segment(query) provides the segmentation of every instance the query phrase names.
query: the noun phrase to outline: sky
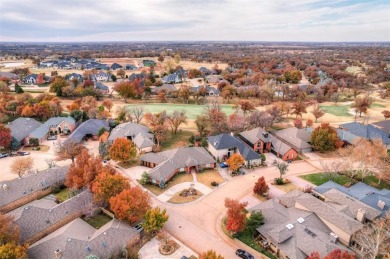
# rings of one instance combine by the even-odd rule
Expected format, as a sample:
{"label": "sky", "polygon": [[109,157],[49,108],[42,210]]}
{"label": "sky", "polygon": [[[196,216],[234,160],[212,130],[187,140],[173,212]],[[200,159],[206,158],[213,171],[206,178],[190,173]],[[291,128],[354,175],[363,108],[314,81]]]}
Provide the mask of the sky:
{"label": "sky", "polygon": [[111,41],[309,41],[313,42],[324,41],[330,42],[349,41],[390,41],[390,0],[221,0],[0,0],[0,42],[10,41],[23,42],[60,42]]}

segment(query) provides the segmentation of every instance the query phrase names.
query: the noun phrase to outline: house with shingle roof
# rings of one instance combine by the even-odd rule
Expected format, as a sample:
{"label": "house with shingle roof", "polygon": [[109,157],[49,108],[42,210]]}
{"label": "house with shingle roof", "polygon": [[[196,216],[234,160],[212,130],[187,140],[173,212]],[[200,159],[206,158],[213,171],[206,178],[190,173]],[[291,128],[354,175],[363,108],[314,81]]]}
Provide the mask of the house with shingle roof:
{"label": "house with shingle roof", "polygon": [[69,166],[62,167],[56,167],[30,174],[21,178],[0,182],[0,212],[7,212],[11,210],[16,206],[24,205],[22,201],[30,201],[38,198],[43,195],[42,191],[47,189],[53,186],[58,185],[64,182],[67,173],[69,169]]}
{"label": "house with shingle roof", "polygon": [[124,137],[130,140],[136,145],[138,152],[151,152],[154,145],[155,145],[154,140],[154,136],[150,129],[143,125],[130,122],[122,123],[117,126],[112,130],[108,139],[109,142],[112,143],[118,138],[122,138]]}
{"label": "house with shingle roof", "polygon": [[113,63],[110,68],[113,70],[115,70],[123,68],[123,66],[117,63]]}
{"label": "house with shingle roof", "polygon": [[10,128],[12,138],[17,141],[20,145],[28,145],[28,141],[27,138],[30,134],[31,133],[41,126],[43,124],[39,122],[32,118],[28,118],[20,117],[9,123],[6,127]]}
{"label": "house with shingle roof", "polygon": [[243,140],[246,143],[253,148],[254,151],[261,153],[266,153],[271,151],[271,141],[270,134],[264,129],[259,127],[251,130],[246,131],[242,132],[239,134],[239,138]]}
{"label": "house with shingle roof", "polygon": [[106,93],[110,92],[109,91],[109,87],[101,82],[99,82],[95,81],[94,84],[96,89],[98,89]]}
{"label": "house with shingle roof", "polygon": [[277,156],[277,157],[282,159],[284,161],[294,160],[298,157],[298,153],[293,147],[286,143],[282,141],[276,137],[272,135],[270,135],[271,143],[271,152]]}
{"label": "house with shingle roof", "polygon": [[65,134],[70,134],[76,127],[76,123],[74,119],[75,118],[68,116],[70,117],[53,117],[48,120],[43,124],[37,128],[27,136],[26,141],[28,144],[29,139],[38,139],[39,143],[41,143],[46,140],[49,135],[55,135],[64,133]]}
{"label": "house with shingle roof", "polygon": [[183,81],[181,75],[176,73],[172,73],[174,74],[170,74],[162,78],[162,82],[167,84],[171,84],[180,83]]}
{"label": "house with shingle roof", "polygon": [[382,130],[381,129],[370,124],[366,125],[361,123],[355,122],[351,122],[349,123],[345,123],[340,125],[341,129],[346,131],[349,132],[357,137],[363,138],[369,140],[380,140],[389,150],[390,146],[390,140],[389,133]]}
{"label": "house with shingle roof", "polygon": [[248,166],[255,164],[260,164],[261,160],[260,155],[254,151],[251,147],[241,140],[231,135],[231,134],[224,133],[219,135],[213,136],[209,136],[207,139],[208,145],[208,149],[215,159],[222,161],[228,159],[232,154],[239,153],[243,157],[245,161],[245,165]]}
{"label": "house with shingle roof", "polygon": [[[390,212],[390,190],[386,189],[380,190],[364,183],[360,182],[357,183],[348,188],[347,188],[332,181],[329,181],[325,183],[314,188],[313,192],[324,199],[332,199],[338,201],[340,204],[344,199],[339,198],[335,198],[335,190],[337,190],[340,197],[340,192],[351,198],[348,202],[357,200],[363,203],[380,212],[380,216],[384,216],[388,212]],[[372,220],[371,212],[367,218],[368,220]],[[371,211],[366,209],[362,208],[366,211]],[[358,205],[360,203],[354,202]],[[376,215],[376,213],[373,214]]]}
{"label": "house with shingle roof", "polygon": [[384,132],[386,132],[390,134],[390,120],[382,120],[384,121],[375,122],[370,125],[372,125],[380,129]]}
{"label": "house with shingle roof", "polygon": [[158,184],[162,181],[166,182],[176,174],[180,172],[191,173],[191,171],[199,172],[199,170],[210,168],[215,168],[216,162],[214,158],[209,154],[205,148],[201,147],[183,147],[156,153],[149,153],[144,155],[140,157],[141,165],[153,168],[149,173],[153,183]]}
{"label": "house with shingle roof", "polygon": [[107,73],[100,71],[99,73],[91,75],[91,80],[103,82],[106,82],[110,81],[111,77],[111,75]]}
{"label": "house with shingle roof", "polygon": [[99,258],[109,258],[118,251],[121,251],[123,247],[133,240],[139,239],[139,233],[132,227],[127,224],[116,219],[110,221],[99,229],[94,228],[80,218],[77,218],[59,229],[30,246],[27,252],[29,258],[35,259],[48,258],[60,258],[65,259],[84,258],[89,255],[93,254]]}
{"label": "house with shingle roof", "polygon": [[[258,205],[249,209],[250,212],[254,212],[261,211],[264,217],[264,224],[257,228],[260,235],[266,239],[270,247],[273,251],[278,253],[281,258],[304,259],[308,257],[312,252],[317,251],[321,258],[336,249],[344,250],[350,252],[347,248],[340,244],[336,236],[329,227],[314,211],[298,208],[294,202],[288,207],[284,206],[275,199],[271,199]],[[295,198],[305,194],[301,192],[295,192],[294,195],[286,194],[281,197],[283,200],[285,195],[292,201],[291,197]]]}
{"label": "house with shingle roof", "polygon": [[163,84],[162,86],[158,86],[151,88],[151,93],[153,94],[157,94],[163,91],[165,91],[167,93],[174,91],[177,91],[177,89],[175,85],[171,84]]}
{"label": "house with shingle roof", "polygon": [[79,82],[82,82],[84,78],[83,79],[83,75],[76,73],[69,73],[71,74],[67,74],[65,77],[66,80],[71,81],[74,79],[75,79]]}
{"label": "house with shingle roof", "polygon": [[23,82],[27,84],[36,84],[36,79],[37,81],[38,74],[32,73],[34,74],[27,75],[27,76],[23,78]]}
{"label": "house with shingle roof", "polygon": [[19,76],[13,73],[8,72],[4,72],[0,71],[0,77],[4,77],[9,79],[11,80],[15,80],[19,79]]}
{"label": "house with shingle roof", "polygon": [[78,126],[68,137],[64,142],[65,143],[69,141],[71,141],[77,143],[81,142],[85,137],[97,137],[98,133],[101,128],[105,128],[108,132],[110,130],[109,123],[107,120],[94,119],[89,119]]}
{"label": "house with shingle roof", "polygon": [[312,149],[310,144],[310,140],[311,134],[309,130],[305,128],[299,129],[295,127],[291,127],[286,129],[280,130],[274,132],[273,135],[281,141],[295,149],[298,153],[304,153],[311,152]]}
{"label": "house with shingle roof", "polygon": [[194,93],[198,93],[203,88],[205,88],[205,96],[219,96],[220,94],[220,90],[214,87],[212,87],[209,85],[204,86],[202,85],[197,85],[199,86],[192,87],[190,88],[190,92]]}

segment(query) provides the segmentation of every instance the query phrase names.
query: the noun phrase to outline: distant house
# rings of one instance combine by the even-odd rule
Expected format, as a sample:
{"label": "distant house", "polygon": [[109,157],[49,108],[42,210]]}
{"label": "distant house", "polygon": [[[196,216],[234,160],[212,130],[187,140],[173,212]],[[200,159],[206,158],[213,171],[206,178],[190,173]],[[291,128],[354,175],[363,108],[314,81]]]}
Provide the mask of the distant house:
{"label": "distant house", "polygon": [[39,122],[32,118],[28,118],[20,117],[13,121],[8,124],[7,127],[10,128],[12,138],[17,141],[20,145],[28,145],[28,142],[27,137],[34,131],[41,126],[43,124]]}
{"label": "distant house", "polygon": [[203,88],[201,87],[205,87],[205,96],[219,96],[220,94],[220,90],[216,88],[212,87],[209,85],[204,86],[202,85],[197,85],[199,86],[191,87],[190,90],[193,93],[197,93]]}
{"label": "distant house", "polygon": [[157,94],[161,92],[162,91],[164,91],[168,93],[173,91],[177,91],[177,88],[172,84],[163,84],[162,86],[156,87],[151,88],[151,93],[153,94]]}
{"label": "distant house", "polygon": [[91,79],[95,81],[106,82],[110,81],[111,79],[111,75],[107,73],[104,72],[100,72],[96,74],[93,74]]}
{"label": "distant house", "polygon": [[163,76],[162,82],[167,84],[171,84],[180,83],[183,81],[181,75],[174,73],[169,75],[168,75],[164,77]]}
{"label": "distant house", "polygon": [[113,70],[116,70],[124,68],[123,67],[123,66],[117,63],[113,63],[110,68]]}
{"label": "distant house", "polygon": [[108,93],[109,91],[109,87],[101,82],[96,82],[95,80],[95,88],[100,90],[105,93]]}
{"label": "distant house", "polygon": [[[27,203],[37,199],[45,195],[44,191],[48,189],[52,186],[63,183],[65,180],[66,175],[69,169],[69,165],[64,167],[56,167],[52,168],[36,173],[30,174],[21,178],[16,179],[7,181],[0,182],[0,212],[5,213],[10,211]],[[52,192],[49,189],[48,192]]]}
{"label": "distant house", "polygon": [[275,131],[274,136],[283,142],[287,144],[293,148],[299,153],[304,153],[311,152],[312,149],[310,143],[309,145],[311,135],[308,129],[299,129],[295,127],[291,127],[286,129]]}
{"label": "distant house", "polygon": [[72,74],[67,74],[65,77],[66,80],[71,81],[74,79],[75,79],[79,82],[82,82],[83,80],[83,75],[75,73],[70,73]]}
{"label": "distant house", "polygon": [[123,123],[117,126],[111,131],[108,141],[111,143],[115,141],[115,139],[124,137],[132,141],[136,145],[138,152],[151,152],[154,145],[155,145],[154,141],[154,137],[153,133],[151,133],[150,129],[143,125],[138,124],[130,122],[126,122],[128,123]]}
{"label": "distant house", "polygon": [[272,135],[268,136],[270,137],[272,145],[271,146],[271,152],[277,156],[277,157],[282,159],[284,161],[288,161],[297,159],[298,155],[298,153],[293,147],[288,144],[287,144],[276,137]]}
{"label": "distant house", "polygon": [[156,62],[152,60],[143,60],[142,62],[145,67],[147,67],[156,66]]}
{"label": "distant house", "polygon": [[98,133],[101,128],[105,128],[106,130],[110,130],[109,124],[107,120],[93,119],[89,119],[78,126],[68,137],[64,142],[65,143],[71,141],[77,143],[81,142],[84,138],[89,138],[93,137],[97,138]]}
{"label": "distant house", "polygon": [[0,70],[0,77],[4,77],[9,79],[11,80],[15,80],[19,79],[19,76],[13,73],[7,72],[1,72]]}
{"label": "distant house", "polygon": [[23,80],[24,83],[29,84],[36,84],[37,79],[38,75],[39,74],[29,74],[31,75],[27,75]]}
{"label": "distant house", "polygon": [[206,81],[211,84],[217,84],[223,79],[219,76],[215,75],[210,75],[206,76]]}
{"label": "distant house", "polygon": [[383,120],[385,121],[381,121],[373,123],[372,124],[372,125],[380,129],[384,132],[386,132],[390,134],[390,120]]}
{"label": "distant house", "polygon": [[[280,258],[301,259],[306,259],[314,251],[318,252],[321,259],[334,250],[339,249],[345,251],[352,252],[348,249],[339,243],[349,244],[352,235],[362,228],[363,224],[344,214],[333,208],[309,194],[305,194],[300,191],[293,191],[280,196],[280,203],[275,199],[269,200],[249,209],[250,212],[256,212],[261,211],[264,217],[264,224],[257,228],[258,233],[267,241],[266,245],[273,251],[278,254]],[[284,204],[287,199],[288,205]]]}
{"label": "distant house", "polygon": [[107,223],[99,229],[93,227],[80,218],[78,218],[60,228],[29,247],[27,253],[29,258],[35,259],[48,258],[62,258],[66,259],[85,258],[89,255],[92,254],[99,258],[111,258],[117,251],[121,251],[124,246],[139,239],[139,232],[124,222],[114,219]]}
{"label": "distant house", "polygon": [[389,133],[384,131],[379,128],[369,124],[367,125],[356,122],[351,122],[349,123],[345,123],[340,125],[341,129],[349,132],[357,137],[359,137],[370,140],[380,140],[386,147],[388,150],[390,147],[390,142]]}
{"label": "distant house", "polygon": [[266,153],[271,151],[271,141],[270,134],[265,130],[259,127],[248,131],[241,132],[239,135],[239,139],[240,138],[251,147],[255,151],[259,153]]}
{"label": "distant house", "polygon": [[201,147],[185,147],[181,148],[178,148],[157,153],[149,153],[144,155],[140,157],[141,165],[153,168],[149,173],[153,183],[158,184],[162,181],[166,182],[176,174],[182,172],[191,173],[192,171],[199,172],[199,170],[210,168],[215,168],[216,164],[214,158],[209,154],[205,148]]}
{"label": "distant house", "polygon": [[143,82],[144,79],[146,79],[146,74],[142,73],[137,73],[139,74],[134,73],[130,75],[128,79],[131,82],[135,80],[136,79],[142,82]]}
{"label": "distant house", "polygon": [[70,134],[76,127],[76,123],[74,119],[75,118],[68,116],[70,117],[53,117],[48,120],[43,124],[37,128],[27,136],[26,143],[30,139],[38,139],[40,144],[41,143],[46,140],[49,135],[53,135],[65,133],[63,134]]}
{"label": "distant house", "polygon": [[125,66],[125,70],[134,70],[138,68],[134,65],[132,64],[126,64]]}
{"label": "distant house", "polygon": [[258,153],[257,153],[250,147],[241,140],[229,134],[224,133],[216,136],[209,136],[207,139],[208,145],[208,149],[215,159],[222,161],[228,159],[232,154],[239,153],[243,157],[245,161],[245,165],[248,166],[255,164],[261,164],[261,159]]}
{"label": "distant house", "polygon": [[208,76],[206,75],[211,75],[212,74],[211,70],[207,69],[209,68],[203,67],[201,67],[198,69],[203,75]]}
{"label": "distant house", "polygon": [[[379,216],[384,216],[388,212],[390,212],[390,190],[386,189],[380,190],[361,182],[359,182],[347,188],[332,181],[329,181],[325,183],[314,188],[313,193],[325,199],[335,199],[339,202],[345,203],[344,198],[340,198],[335,195],[341,195],[330,190],[336,190],[350,197],[352,201],[357,200],[367,205],[376,210],[381,212]],[[376,216],[376,212],[370,214],[371,216],[367,219],[372,220],[374,215]],[[358,206],[358,207],[363,209],[363,206]]]}

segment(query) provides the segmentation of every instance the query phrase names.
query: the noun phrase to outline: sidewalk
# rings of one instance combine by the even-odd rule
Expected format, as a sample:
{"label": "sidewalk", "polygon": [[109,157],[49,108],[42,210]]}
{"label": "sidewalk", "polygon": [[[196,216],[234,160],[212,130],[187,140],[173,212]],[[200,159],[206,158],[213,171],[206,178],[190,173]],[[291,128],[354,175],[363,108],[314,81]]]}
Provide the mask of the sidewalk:
{"label": "sidewalk", "polygon": [[291,182],[293,184],[303,189],[304,189],[309,186],[314,188],[315,187],[317,186],[305,180],[298,176],[294,176],[293,174],[293,176],[289,176],[288,178]]}

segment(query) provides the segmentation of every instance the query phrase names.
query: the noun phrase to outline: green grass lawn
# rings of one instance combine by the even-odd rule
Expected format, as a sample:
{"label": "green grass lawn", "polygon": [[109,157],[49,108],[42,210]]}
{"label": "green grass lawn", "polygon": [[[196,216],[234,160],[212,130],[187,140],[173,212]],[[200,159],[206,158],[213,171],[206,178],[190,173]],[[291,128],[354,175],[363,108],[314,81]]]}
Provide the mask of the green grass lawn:
{"label": "green grass lawn", "polygon": [[[195,119],[197,115],[201,115],[199,114],[205,113],[205,107],[204,105],[182,104],[160,103],[158,104],[147,104],[141,105],[145,108],[146,112],[156,113],[160,112],[164,110],[168,113],[172,113],[174,111],[180,111],[185,110],[186,114],[189,119]],[[236,110],[234,110],[232,105],[221,105],[222,109],[222,111],[226,113],[228,116],[234,112]],[[141,106],[138,104],[136,105],[128,105],[129,108],[136,106]]]}
{"label": "green grass lawn", "polygon": [[191,144],[189,140],[189,138],[195,133],[188,131],[183,130],[179,132],[178,133],[176,136],[172,136],[171,133],[169,133],[167,138],[161,145],[161,151],[167,150],[179,147],[185,147],[190,145]]}
{"label": "green grass lawn", "polygon": [[272,259],[277,258],[270,253],[270,252],[266,250],[262,247],[255,241],[253,237],[249,231],[246,230],[238,234],[237,235],[237,239],[254,249],[259,252],[267,256]]}
{"label": "green grass lawn", "polygon": [[371,108],[384,108],[385,106],[381,104],[377,103],[373,103],[371,106]]}
{"label": "green grass lawn", "polygon": [[107,215],[103,213],[100,213],[88,219],[82,218],[83,220],[93,227],[97,229],[101,228],[103,226],[107,223],[113,219]]}
{"label": "green grass lawn", "polygon": [[350,106],[320,106],[320,107],[324,112],[337,116],[350,117],[354,116],[353,115],[349,113],[349,110]]}
{"label": "green grass lawn", "polygon": [[57,193],[55,195],[57,199],[61,202],[63,202],[70,198],[69,197],[73,196],[73,195],[69,189],[65,188],[63,189],[62,189]]}
{"label": "green grass lawn", "polygon": [[188,186],[189,188],[191,183],[193,179],[193,178],[191,174],[183,173],[179,173],[174,176],[166,183],[166,187],[165,189],[161,189],[159,186],[151,184],[144,185],[144,187],[150,191],[157,196],[161,194],[170,188],[177,184],[185,182],[188,182]]}

